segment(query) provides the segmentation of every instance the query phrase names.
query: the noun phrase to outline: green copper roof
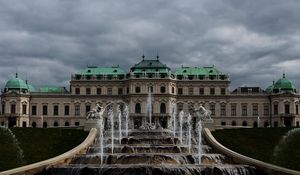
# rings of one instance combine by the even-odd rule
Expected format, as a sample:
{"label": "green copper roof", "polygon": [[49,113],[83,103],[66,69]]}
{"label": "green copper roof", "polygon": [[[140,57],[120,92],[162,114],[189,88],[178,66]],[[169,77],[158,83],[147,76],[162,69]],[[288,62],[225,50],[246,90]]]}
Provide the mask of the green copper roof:
{"label": "green copper roof", "polygon": [[268,93],[272,93],[273,91],[274,86],[272,85],[271,85],[267,87],[265,91]]}
{"label": "green copper roof", "polygon": [[147,72],[148,73],[153,73],[157,72],[164,73],[169,73],[170,71],[170,69],[167,65],[160,62],[159,59],[155,59],[151,60],[143,60],[140,62],[134,65],[131,69],[132,72],[137,73]]}
{"label": "green copper roof", "polygon": [[214,67],[182,67],[176,70],[176,72],[177,75],[218,75],[223,74],[223,73],[219,71],[219,70]]}
{"label": "green copper roof", "polygon": [[116,75],[125,74],[125,71],[118,67],[89,67],[79,71],[79,72],[75,74],[78,75]]}
{"label": "green copper roof", "polygon": [[45,86],[40,88],[39,88],[38,92],[45,93],[65,93],[68,91],[64,88],[66,87],[52,86]]}
{"label": "green copper roof", "polygon": [[277,90],[290,90],[295,91],[296,89],[294,82],[290,80],[285,77],[285,73],[283,76],[284,77],[280,79],[274,84],[274,88],[272,89]]}
{"label": "green copper roof", "polygon": [[30,84],[27,84],[29,92],[36,92],[36,89],[34,88],[35,87]]}
{"label": "green copper roof", "polygon": [[7,90],[16,89],[23,89],[28,90],[28,87],[25,81],[17,77],[17,74],[16,77],[9,80],[7,82],[5,86],[5,88],[9,89]]}

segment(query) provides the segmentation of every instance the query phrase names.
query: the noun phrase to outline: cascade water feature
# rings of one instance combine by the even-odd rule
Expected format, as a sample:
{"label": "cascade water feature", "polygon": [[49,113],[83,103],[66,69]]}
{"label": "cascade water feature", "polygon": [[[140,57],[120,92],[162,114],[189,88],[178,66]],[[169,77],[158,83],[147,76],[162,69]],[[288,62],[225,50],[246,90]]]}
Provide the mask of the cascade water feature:
{"label": "cascade water feature", "polygon": [[172,111],[173,125],[173,136],[176,137],[176,109],[177,111],[176,106],[174,103],[172,106]]}
{"label": "cascade water feature", "polygon": [[201,119],[200,119],[197,125],[198,133],[198,161],[200,165],[202,162],[201,158],[203,153],[202,152],[202,123]]}
{"label": "cascade water feature", "polygon": [[126,136],[128,136],[129,122],[129,110],[127,105],[125,105],[124,113],[125,117],[125,128],[126,126],[125,130]]}
{"label": "cascade water feature", "polygon": [[[101,116],[100,115],[98,120],[97,118],[97,129],[99,129],[99,132],[98,139],[100,143],[99,142],[100,150],[100,164],[103,164],[103,157],[104,145],[103,141],[104,137],[104,130],[103,117]],[[99,115],[98,113],[97,115]]]}
{"label": "cascade water feature", "polygon": [[[191,112],[187,117],[187,121],[184,123],[184,113],[182,110],[178,115],[179,127],[178,129],[180,133],[176,133],[176,128],[174,138],[174,130],[169,129],[157,128],[133,129],[126,128],[128,135],[122,135],[121,142],[114,143],[114,118],[113,109],[109,108],[107,115],[108,123],[107,127],[110,127],[111,136],[104,134],[104,130],[100,130],[100,146],[96,144],[91,146],[86,154],[79,154],[72,159],[69,165],[60,165],[49,168],[44,174],[52,175],[57,174],[73,174],[80,175],[84,174],[97,175],[95,174],[104,175],[112,174],[117,175],[136,175],[140,174],[147,175],[157,174],[164,175],[189,175],[193,174],[202,175],[253,175],[254,169],[246,165],[232,165],[225,156],[214,153],[212,148],[207,145],[202,145],[201,140],[201,135],[202,127],[200,118],[197,126],[197,130],[192,130],[193,122]],[[188,141],[188,145],[182,143],[183,128],[188,130],[188,138],[183,142]],[[122,112],[118,111],[118,117],[125,118],[125,123],[127,118],[126,105],[121,116],[119,114]],[[100,115],[99,124],[101,129],[104,125],[101,119],[104,117]],[[118,110],[120,110],[118,105]],[[99,156],[100,149],[100,158]]]}
{"label": "cascade water feature", "polygon": [[112,108],[110,108],[108,112],[108,119],[110,120],[111,138],[111,153],[114,153],[114,113]]}
{"label": "cascade water feature", "polygon": [[[11,141],[12,143],[12,147],[14,147],[16,151],[16,152],[15,156],[16,154],[15,161],[17,161],[13,163],[19,163],[17,164],[23,165],[25,163],[24,160],[24,156],[23,151],[20,146],[20,144],[18,140],[15,135],[9,128],[0,126],[0,135],[6,135],[6,139],[8,140],[4,140],[4,145],[7,142]],[[12,140],[9,140],[10,139]]]}
{"label": "cascade water feature", "polygon": [[183,122],[184,112],[182,111],[180,111],[179,116],[179,121],[180,133],[179,134],[181,144],[183,141]]}
{"label": "cascade water feature", "polygon": [[119,128],[118,126],[119,134],[119,144],[121,144],[122,136],[122,119],[121,118],[122,114],[121,107],[122,106],[118,105],[118,124]]}
{"label": "cascade water feature", "polygon": [[192,140],[192,132],[191,134],[192,130],[192,125],[191,121],[192,123],[192,118],[190,112],[188,115],[188,119],[187,124],[188,122],[188,129],[187,127],[188,131],[188,149],[190,154],[191,152],[191,146],[192,142],[191,144]]}
{"label": "cascade water feature", "polygon": [[151,88],[148,89],[147,105],[147,114],[149,118],[149,122],[151,128],[152,125],[152,97]]}
{"label": "cascade water feature", "polygon": [[41,128],[43,128],[43,115],[41,115]]}

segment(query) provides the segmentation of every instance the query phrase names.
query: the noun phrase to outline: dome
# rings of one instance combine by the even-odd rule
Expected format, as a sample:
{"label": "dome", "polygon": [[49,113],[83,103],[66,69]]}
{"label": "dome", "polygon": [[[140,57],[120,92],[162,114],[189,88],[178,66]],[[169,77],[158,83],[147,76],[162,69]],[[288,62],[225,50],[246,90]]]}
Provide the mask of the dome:
{"label": "dome", "polygon": [[277,92],[284,90],[282,91],[292,91],[296,92],[296,88],[294,82],[290,80],[285,77],[285,74],[283,74],[283,78],[279,79],[275,84],[274,83],[273,90]]}
{"label": "dome", "polygon": [[274,86],[272,85],[271,85],[267,87],[265,91],[268,93],[272,93],[273,91]]}
{"label": "dome", "polygon": [[28,86],[25,81],[19,78],[18,78],[17,74],[16,77],[9,80],[7,82],[5,86],[5,89],[10,90],[28,90]]}

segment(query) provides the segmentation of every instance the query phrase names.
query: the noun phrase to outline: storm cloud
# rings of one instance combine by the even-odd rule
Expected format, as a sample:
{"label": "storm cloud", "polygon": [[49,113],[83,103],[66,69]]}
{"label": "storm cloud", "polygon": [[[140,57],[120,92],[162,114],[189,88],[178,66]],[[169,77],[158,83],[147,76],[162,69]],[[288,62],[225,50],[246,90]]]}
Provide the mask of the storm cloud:
{"label": "storm cloud", "polygon": [[6,81],[18,71],[20,76],[36,86],[47,85],[57,85],[69,87],[70,75],[89,65],[98,66],[111,66],[118,65],[128,71],[131,66],[140,61],[143,52],[148,59],[155,58],[158,53],[161,60],[174,70],[181,66],[209,66],[213,65],[225,73],[229,74],[232,82],[231,89],[240,86],[259,86],[264,88],[281,77],[283,72],[300,87],[300,77],[299,73],[300,61],[300,0],[253,0],[249,1],[233,0],[174,0],[170,1],[160,0],[145,1],[135,0],[41,0],[0,0],[0,84],[3,89]]}

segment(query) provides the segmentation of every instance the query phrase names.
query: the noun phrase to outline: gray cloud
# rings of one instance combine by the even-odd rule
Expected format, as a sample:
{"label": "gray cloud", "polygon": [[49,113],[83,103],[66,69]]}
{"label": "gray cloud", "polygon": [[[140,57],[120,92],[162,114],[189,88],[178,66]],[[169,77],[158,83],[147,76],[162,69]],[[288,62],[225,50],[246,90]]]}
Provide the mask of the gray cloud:
{"label": "gray cloud", "polygon": [[6,81],[17,71],[36,86],[47,84],[69,86],[70,74],[89,65],[107,66],[119,65],[127,71],[135,63],[141,60],[141,56],[144,52],[147,58],[154,58],[158,51],[162,61],[174,69],[182,65],[191,66],[205,66],[214,65],[224,72],[230,74],[233,88],[240,85],[259,86],[264,88],[273,81],[281,77],[283,72],[300,87],[300,78],[297,70],[300,65],[300,15],[298,11],[300,4],[299,0],[254,0],[250,1],[230,0],[176,0],[172,1],[156,0],[152,1],[124,0],[109,1],[85,0],[25,0],[0,0],[0,86],[4,86]]}

